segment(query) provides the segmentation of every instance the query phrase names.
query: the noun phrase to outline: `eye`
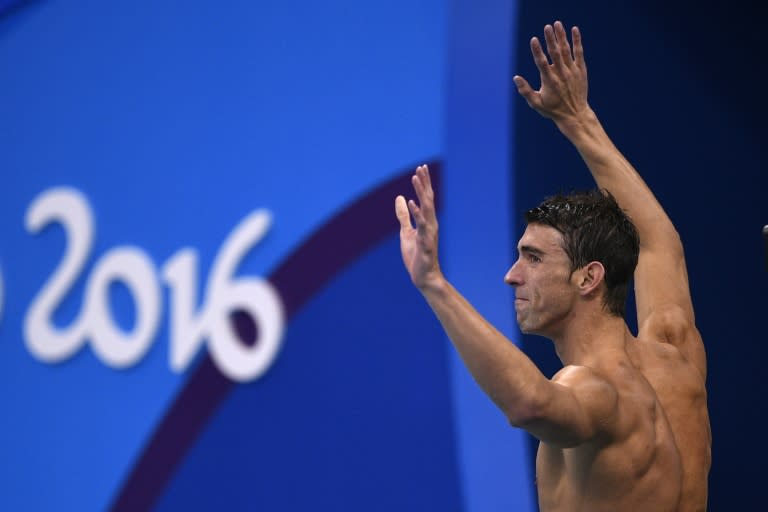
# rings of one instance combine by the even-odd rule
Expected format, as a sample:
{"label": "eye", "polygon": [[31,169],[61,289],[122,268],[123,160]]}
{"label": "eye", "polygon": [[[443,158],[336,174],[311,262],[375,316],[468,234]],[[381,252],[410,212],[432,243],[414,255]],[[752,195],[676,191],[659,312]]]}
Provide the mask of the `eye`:
{"label": "eye", "polygon": [[540,258],[534,254],[530,253],[529,253],[527,257],[530,262],[535,263],[541,262],[541,258]]}

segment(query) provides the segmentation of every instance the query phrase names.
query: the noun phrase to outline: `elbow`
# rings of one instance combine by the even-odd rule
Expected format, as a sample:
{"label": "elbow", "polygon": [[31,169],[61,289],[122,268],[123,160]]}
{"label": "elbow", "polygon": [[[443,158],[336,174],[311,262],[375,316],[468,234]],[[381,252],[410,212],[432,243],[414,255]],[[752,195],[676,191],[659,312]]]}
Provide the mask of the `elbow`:
{"label": "elbow", "polygon": [[545,416],[544,411],[544,404],[542,400],[530,399],[523,403],[519,403],[504,409],[505,415],[509,424],[514,427],[528,430],[531,425],[535,424]]}
{"label": "elbow", "polygon": [[530,379],[524,389],[519,389],[517,393],[503,402],[499,404],[507,419],[510,425],[527,430],[529,426],[536,423],[547,416],[551,404],[554,398],[551,382],[542,376],[537,379]]}

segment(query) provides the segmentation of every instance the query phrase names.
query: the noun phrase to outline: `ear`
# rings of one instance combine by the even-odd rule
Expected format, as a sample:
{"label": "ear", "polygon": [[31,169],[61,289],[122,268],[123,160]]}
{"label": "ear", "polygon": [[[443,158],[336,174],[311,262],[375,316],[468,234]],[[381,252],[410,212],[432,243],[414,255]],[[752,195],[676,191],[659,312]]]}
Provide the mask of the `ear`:
{"label": "ear", "polygon": [[579,270],[578,283],[577,282],[581,296],[586,296],[591,294],[597,290],[604,281],[605,277],[605,270],[603,265],[599,262],[593,261],[584,266]]}

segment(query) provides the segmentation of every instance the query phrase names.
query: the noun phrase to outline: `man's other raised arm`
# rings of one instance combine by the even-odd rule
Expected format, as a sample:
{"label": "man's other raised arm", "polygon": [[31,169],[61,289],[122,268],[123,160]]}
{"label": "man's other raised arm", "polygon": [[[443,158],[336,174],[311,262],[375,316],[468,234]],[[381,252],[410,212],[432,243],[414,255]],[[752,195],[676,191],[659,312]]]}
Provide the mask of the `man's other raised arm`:
{"label": "man's other raised arm", "polygon": [[640,254],[635,276],[635,283],[639,336],[672,344],[705,375],[706,362],[703,344],[696,328],[682,243],[674,226],[651,191],[633,167],[613,144],[587,101],[588,82],[580,31],[575,26],[571,31],[573,50],[568,41],[566,31],[559,21],[552,26],[548,25],[544,29],[548,58],[537,38],[531,39],[531,50],[541,78],[541,89],[535,91],[523,77],[515,76],[514,81],[518,91],[532,108],[545,117],[552,119],[560,131],[572,142],[583,158],[598,186],[609,191],[630,217],[638,230],[640,241]]}

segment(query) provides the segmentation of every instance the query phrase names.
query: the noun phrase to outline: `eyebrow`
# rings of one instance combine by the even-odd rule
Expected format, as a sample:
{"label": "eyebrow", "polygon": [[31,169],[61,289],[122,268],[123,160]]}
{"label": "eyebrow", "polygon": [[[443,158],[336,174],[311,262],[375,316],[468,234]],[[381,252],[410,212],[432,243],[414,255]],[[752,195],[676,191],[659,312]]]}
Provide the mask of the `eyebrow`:
{"label": "eyebrow", "polygon": [[518,251],[522,253],[526,253],[533,254],[539,256],[545,255],[546,253],[542,250],[532,246],[528,245],[523,245],[519,247]]}

